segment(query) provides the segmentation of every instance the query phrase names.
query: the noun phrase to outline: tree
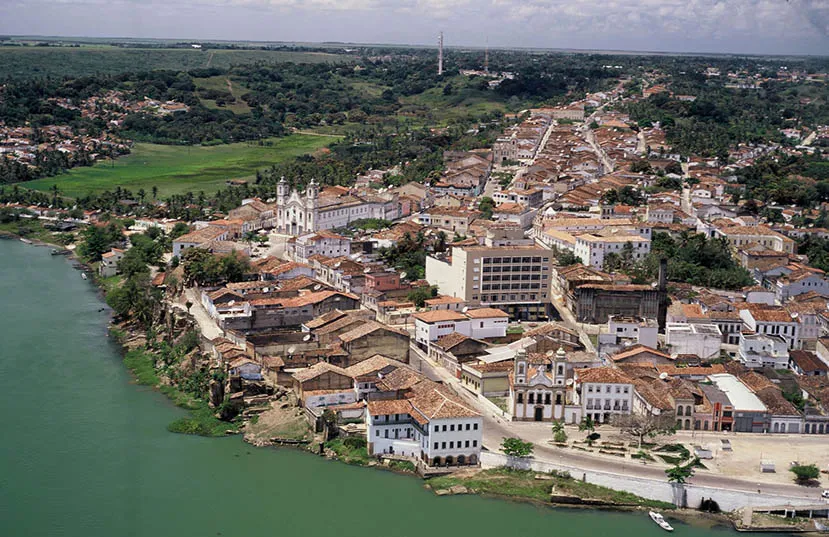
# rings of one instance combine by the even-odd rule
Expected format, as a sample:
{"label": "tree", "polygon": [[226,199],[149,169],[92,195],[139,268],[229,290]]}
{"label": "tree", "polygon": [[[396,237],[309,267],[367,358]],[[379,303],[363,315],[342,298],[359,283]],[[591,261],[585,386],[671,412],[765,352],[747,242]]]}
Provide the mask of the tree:
{"label": "tree", "polygon": [[591,416],[585,416],[579,424],[579,430],[583,432],[588,431],[593,432],[595,429],[595,422]]}
{"label": "tree", "polygon": [[492,220],[493,216],[493,212],[495,205],[494,200],[490,197],[483,196],[480,200],[478,208],[481,213],[481,216],[483,219]]}
{"label": "tree", "polygon": [[437,294],[437,287],[420,286],[414,289],[407,294],[407,299],[415,304],[416,307],[420,308],[425,306],[425,301],[429,299],[434,298]]}
{"label": "tree", "polygon": [[638,441],[638,448],[641,449],[644,437],[653,438],[662,435],[671,435],[675,433],[675,417],[673,413],[665,413],[658,415],[633,413],[624,415],[615,415],[612,419],[613,425],[619,428],[623,434],[630,436]]}
{"label": "tree", "polygon": [[533,452],[533,444],[530,442],[525,442],[518,438],[513,437],[511,438],[504,438],[501,444],[501,450],[508,456],[513,457],[526,458],[531,456]]}
{"label": "tree", "polygon": [[699,461],[696,459],[683,466],[677,465],[671,468],[666,469],[665,472],[668,477],[669,483],[684,484],[694,475],[694,465]]}
{"label": "tree", "polygon": [[802,465],[798,464],[791,467],[789,470],[795,474],[795,482],[802,485],[808,484],[813,481],[819,478],[821,472],[816,464]]}
{"label": "tree", "polygon": [[174,226],[169,235],[172,241],[183,235],[189,233],[190,229],[188,225],[182,222],[178,222]]}
{"label": "tree", "polygon": [[555,442],[560,443],[565,443],[567,440],[567,436],[564,426],[563,422],[559,421],[554,421],[552,425],[553,437]]}

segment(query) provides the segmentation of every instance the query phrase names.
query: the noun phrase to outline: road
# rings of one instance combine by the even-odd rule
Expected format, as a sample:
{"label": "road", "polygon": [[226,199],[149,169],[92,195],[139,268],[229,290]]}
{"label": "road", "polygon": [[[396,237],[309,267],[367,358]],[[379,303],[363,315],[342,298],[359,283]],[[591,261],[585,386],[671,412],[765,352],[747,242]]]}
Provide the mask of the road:
{"label": "road", "polygon": [[[182,296],[192,304],[189,311],[195,318],[200,328],[201,334],[209,340],[224,336],[224,332],[208,314],[201,303],[200,290],[193,288],[187,288]],[[175,303],[184,309],[185,304]]]}
{"label": "road", "polygon": [[[534,459],[553,464],[570,467],[573,474],[578,474],[578,470],[612,473],[624,476],[652,479],[661,483],[666,481],[664,466],[642,465],[614,457],[589,454],[555,447],[547,444],[553,438],[549,424],[540,424],[533,422],[513,422],[505,420],[496,415],[473,394],[461,386],[458,380],[453,377],[443,368],[435,365],[421,354],[419,350],[413,349],[411,359],[414,367],[420,369],[428,378],[450,385],[459,396],[482,415],[483,423],[483,445],[488,451],[499,452],[501,442],[504,438],[517,437],[534,444]],[[698,473],[692,478],[691,483],[698,486],[733,490],[754,493],[761,489],[764,494],[786,495],[794,498],[819,499],[820,489],[808,489],[792,484],[759,483],[753,480],[738,479],[727,476]],[[568,435],[578,434],[576,429],[568,426]]]}

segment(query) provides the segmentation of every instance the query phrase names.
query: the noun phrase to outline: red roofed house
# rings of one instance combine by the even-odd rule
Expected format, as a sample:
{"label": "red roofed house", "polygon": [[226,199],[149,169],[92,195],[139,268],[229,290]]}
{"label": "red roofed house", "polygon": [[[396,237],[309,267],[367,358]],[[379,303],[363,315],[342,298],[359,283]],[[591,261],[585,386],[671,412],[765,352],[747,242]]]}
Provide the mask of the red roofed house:
{"label": "red roofed house", "polygon": [[[575,388],[581,403],[582,415],[591,417],[595,423],[608,423],[613,415],[630,414],[633,406],[634,381],[620,370],[608,367],[600,367],[575,370]],[[579,421],[567,420],[574,424]]]}

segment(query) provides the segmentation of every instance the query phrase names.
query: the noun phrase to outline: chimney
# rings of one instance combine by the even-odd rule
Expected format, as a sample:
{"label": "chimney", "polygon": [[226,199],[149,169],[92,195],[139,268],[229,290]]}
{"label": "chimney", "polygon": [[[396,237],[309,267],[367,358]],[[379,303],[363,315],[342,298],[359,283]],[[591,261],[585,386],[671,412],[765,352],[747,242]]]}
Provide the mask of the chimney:
{"label": "chimney", "polygon": [[438,56],[438,76],[441,76],[443,73],[443,45],[444,41],[443,32],[440,32],[439,37],[438,43],[439,47]]}
{"label": "chimney", "polygon": [[659,263],[658,282],[658,290],[662,291],[666,290],[667,286],[667,258],[661,258]]}

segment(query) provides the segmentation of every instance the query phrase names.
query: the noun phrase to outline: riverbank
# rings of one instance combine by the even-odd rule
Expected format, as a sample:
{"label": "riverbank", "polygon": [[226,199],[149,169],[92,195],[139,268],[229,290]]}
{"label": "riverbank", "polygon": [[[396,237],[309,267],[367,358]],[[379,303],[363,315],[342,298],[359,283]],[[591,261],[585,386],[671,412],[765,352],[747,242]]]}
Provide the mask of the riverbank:
{"label": "riverbank", "polygon": [[[246,416],[227,422],[215,417],[223,400],[211,406],[206,399],[212,377],[211,360],[195,347],[199,343],[189,336],[190,342],[185,344],[186,335],[195,325],[183,307],[170,307],[165,303],[161,317],[150,331],[122,323],[113,325],[112,338],[120,344],[124,363],[138,384],[154,387],[177,406],[187,411],[188,415],[168,424],[167,429],[174,432],[211,437],[236,434],[256,425],[262,418],[255,415]],[[536,491],[531,489],[524,496],[514,491],[510,494],[504,494],[494,488],[480,490],[474,486],[466,486],[479,494],[532,502],[542,501],[546,505],[573,505],[574,501],[564,496],[589,500],[597,500],[596,489],[566,490],[555,503],[549,495],[543,500],[538,500]],[[387,465],[365,455],[349,461],[349,455],[339,450],[338,440],[333,440],[325,447],[337,458],[353,464],[411,473],[411,469],[404,462],[391,462]],[[632,508],[617,498],[608,504],[581,502],[583,506],[620,510]],[[290,412],[299,416],[295,401],[269,401],[270,406],[288,405]],[[319,453],[319,441],[309,441],[305,446],[308,451]],[[640,498],[641,502],[630,502],[637,506],[644,506],[650,501]],[[445,490],[441,487],[432,490]]]}

